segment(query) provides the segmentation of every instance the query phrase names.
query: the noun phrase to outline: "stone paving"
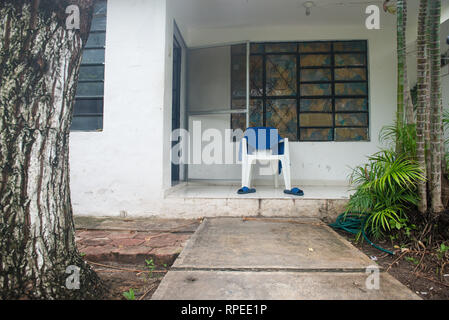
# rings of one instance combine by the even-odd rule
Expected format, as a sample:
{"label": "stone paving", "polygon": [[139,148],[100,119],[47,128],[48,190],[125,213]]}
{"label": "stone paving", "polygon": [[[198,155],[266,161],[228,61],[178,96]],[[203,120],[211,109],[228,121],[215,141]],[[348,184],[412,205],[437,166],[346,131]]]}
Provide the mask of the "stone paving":
{"label": "stone paving", "polygon": [[[359,299],[363,300],[380,299],[394,300],[399,299],[419,299],[419,297],[387,273],[374,266],[377,264],[323,223],[316,219],[216,218],[207,218],[190,239],[152,297],[155,300],[259,300],[312,299],[316,300],[327,299]],[[377,270],[378,280],[368,277],[372,274],[370,270]]]}
{"label": "stone paving", "polygon": [[173,220],[151,219],[132,219],[75,217],[76,231],[76,240],[79,250],[88,261],[97,262],[110,262],[138,264],[144,263],[146,259],[153,258],[155,265],[171,265],[179,254],[194,231],[199,226],[200,220]]}

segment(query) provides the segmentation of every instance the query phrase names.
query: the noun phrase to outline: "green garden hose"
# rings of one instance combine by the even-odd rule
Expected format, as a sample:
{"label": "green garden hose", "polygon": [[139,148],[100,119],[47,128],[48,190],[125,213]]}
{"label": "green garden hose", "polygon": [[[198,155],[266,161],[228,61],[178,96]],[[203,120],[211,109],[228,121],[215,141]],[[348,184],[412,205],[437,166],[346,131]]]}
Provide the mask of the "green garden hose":
{"label": "green garden hose", "polygon": [[365,228],[366,218],[359,214],[349,213],[343,213],[337,217],[336,222],[332,224],[329,224],[329,226],[335,229],[340,229],[353,234],[357,234],[361,232],[365,240],[372,246],[379,250],[387,253],[394,256],[394,252],[384,249],[378,246],[368,239],[367,235],[365,233]]}

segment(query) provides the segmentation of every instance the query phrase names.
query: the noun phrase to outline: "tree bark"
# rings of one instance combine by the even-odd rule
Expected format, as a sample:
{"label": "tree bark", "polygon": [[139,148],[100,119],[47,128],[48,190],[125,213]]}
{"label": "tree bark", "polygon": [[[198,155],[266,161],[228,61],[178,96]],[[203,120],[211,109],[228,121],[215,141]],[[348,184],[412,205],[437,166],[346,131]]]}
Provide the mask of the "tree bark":
{"label": "tree bark", "polygon": [[[428,0],[420,0],[420,5],[418,21],[417,52],[417,124],[416,128],[417,136],[417,157],[418,163],[425,177],[427,178],[426,154],[425,135],[427,120],[426,112],[427,94],[427,84],[426,73],[428,61],[426,54],[426,25],[428,9]],[[418,192],[420,199],[418,206],[418,210],[423,214],[427,212],[427,181],[418,181]]]}
{"label": "tree bark", "polygon": [[429,45],[430,49],[431,69],[431,126],[430,130],[431,138],[431,168],[432,166],[430,185],[431,201],[432,213],[437,216],[444,210],[441,197],[442,193],[441,181],[442,157],[441,147],[442,139],[442,119],[441,96],[441,64],[440,41],[440,28],[441,6],[441,0],[434,0],[429,2],[430,26],[430,41]]}
{"label": "tree bark", "polygon": [[[0,282],[2,299],[28,298],[33,299],[79,299],[100,298],[103,288],[97,275],[82,259],[76,248],[69,182],[69,137],[74,99],[83,45],[87,40],[93,9],[93,0],[3,0],[0,4],[0,35],[1,39],[0,46],[0,148]],[[66,30],[66,7],[72,4],[78,5],[80,12],[80,30]],[[80,268],[80,290],[71,290],[66,287],[66,280],[71,275],[65,272],[70,265]]]}
{"label": "tree bark", "polygon": [[[404,94],[406,86],[405,84],[406,66],[406,32],[405,34],[406,26],[406,12],[407,4],[406,0],[398,0],[397,3],[397,58],[398,62],[397,69],[397,115],[397,133],[404,127],[404,110],[405,94]],[[399,154],[403,152],[403,146],[401,140],[397,138],[396,145],[396,150]]]}

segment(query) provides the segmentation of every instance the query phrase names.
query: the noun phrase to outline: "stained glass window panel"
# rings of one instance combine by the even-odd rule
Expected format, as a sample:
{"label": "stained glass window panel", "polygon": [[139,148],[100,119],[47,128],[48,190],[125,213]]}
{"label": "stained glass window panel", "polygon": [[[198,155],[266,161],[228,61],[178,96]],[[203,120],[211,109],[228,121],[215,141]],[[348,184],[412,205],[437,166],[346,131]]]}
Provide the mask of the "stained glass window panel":
{"label": "stained glass window panel", "polygon": [[332,79],[331,69],[303,69],[305,70],[301,70],[301,81],[303,82],[318,81],[331,81]]}
{"label": "stained glass window panel", "polygon": [[317,67],[330,66],[331,64],[331,55],[321,55],[317,54],[317,55],[310,54],[308,55],[301,55],[300,59],[300,63],[301,67]]}
{"label": "stained glass window panel", "polygon": [[367,93],[367,84],[365,83],[336,83],[335,86],[335,94],[344,96],[345,95],[366,95]]}
{"label": "stained glass window panel", "polygon": [[234,130],[240,129],[243,131],[247,130],[246,129],[246,114],[242,113],[237,113],[239,114],[231,114],[231,128]]}
{"label": "stained glass window panel", "polygon": [[332,127],[333,125],[332,114],[328,113],[304,113],[300,114],[300,126],[303,127]]}
{"label": "stained glass window panel", "polygon": [[296,95],[296,57],[292,55],[267,55],[266,76],[266,92],[267,96],[289,96]]}
{"label": "stained glass window panel", "polygon": [[368,100],[366,99],[336,99],[335,102],[335,109],[337,112],[340,111],[368,111]]}
{"label": "stained glass window panel", "polygon": [[334,43],[334,51],[341,52],[349,51],[360,52],[366,51],[366,42],[364,41],[350,41],[346,42],[338,42]]}
{"label": "stained glass window panel", "polygon": [[327,83],[322,83],[320,84],[301,84],[300,88],[301,92],[301,96],[324,96],[331,95],[332,93],[332,88],[331,84]]}
{"label": "stained glass window panel", "polygon": [[263,95],[263,57],[261,56],[251,56],[250,61],[250,83],[251,89],[250,95],[253,97],[258,97]]}
{"label": "stained glass window panel", "polygon": [[279,43],[277,44],[266,44],[265,47],[265,52],[268,53],[296,53],[297,51],[297,44],[295,43]]}
{"label": "stained glass window panel", "polygon": [[336,128],[335,131],[335,140],[338,141],[365,141],[369,139],[368,134],[368,128]]}
{"label": "stained glass window panel", "polygon": [[349,54],[335,54],[335,64],[337,67],[340,66],[364,66],[366,61],[366,55],[364,54],[356,54],[353,53]]}
{"label": "stained glass window panel", "polygon": [[276,99],[274,100],[267,100],[267,110],[266,114],[267,120],[267,126],[274,127],[278,129],[281,136],[287,138],[291,141],[297,141],[297,105],[296,99]]}
{"label": "stained glass window panel", "polygon": [[316,128],[303,128],[301,129],[300,130],[300,141],[332,141],[333,137],[333,132],[332,134],[333,129],[329,128],[318,129]]}
{"label": "stained glass window panel", "polygon": [[366,70],[363,68],[338,68],[336,69],[335,70],[335,80],[339,80],[358,81],[363,81],[367,79]]}
{"label": "stained glass window panel", "polygon": [[249,116],[250,127],[259,127],[263,126],[263,100],[261,99],[251,99],[250,101]]}
{"label": "stained glass window panel", "polygon": [[232,64],[231,87],[232,97],[236,98],[245,97],[246,95],[246,56],[239,54],[232,54]]}
{"label": "stained glass window panel", "polygon": [[246,99],[240,99],[236,98],[238,99],[231,99],[231,109],[246,109]]}
{"label": "stained glass window panel", "polygon": [[264,53],[264,44],[257,43],[253,43],[250,45],[250,49],[252,54],[255,53],[253,54],[260,53],[258,54]]}
{"label": "stained glass window panel", "polygon": [[[353,141],[368,140],[369,111],[368,94],[367,41],[315,41],[313,42],[271,43],[252,43],[250,63],[250,126],[270,126],[278,128],[283,136],[289,137],[293,141],[330,141]],[[239,129],[246,121],[246,116],[237,114],[231,117],[232,126]],[[237,98],[232,99],[232,108],[244,109],[247,101],[242,97],[240,102]],[[244,54],[243,46],[234,53]]]}
{"label": "stained glass window panel", "polygon": [[308,43],[300,43],[298,47],[299,52],[302,53],[321,52],[330,52],[331,50],[331,44],[327,42],[312,42]]}
{"label": "stained glass window panel", "polygon": [[330,99],[301,99],[300,102],[300,112],[314,112],[318,111],[325,112],[331,112],[332,110],[332,100]]}
{"label": "stained glass window panel", "polygon": [[335,124],[337,127],[341,127],[362,126],[367,126],[368,124],[368,117],[366,113],[342,113],[338,114],[338,112],[335,117]]}

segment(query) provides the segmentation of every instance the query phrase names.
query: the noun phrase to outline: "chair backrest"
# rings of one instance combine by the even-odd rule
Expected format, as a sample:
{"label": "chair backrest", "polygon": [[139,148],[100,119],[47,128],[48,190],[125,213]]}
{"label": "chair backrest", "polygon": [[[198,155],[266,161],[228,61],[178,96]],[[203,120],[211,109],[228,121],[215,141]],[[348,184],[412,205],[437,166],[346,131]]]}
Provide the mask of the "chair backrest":
{"label": "chair backrest", "polygon": [[250,127],[245,131],[244,136],[246,138],[248,145],[248,149],[257,150],[272,150],[276,151],[282,138],[279,134],[277,129],[272,127]]}

